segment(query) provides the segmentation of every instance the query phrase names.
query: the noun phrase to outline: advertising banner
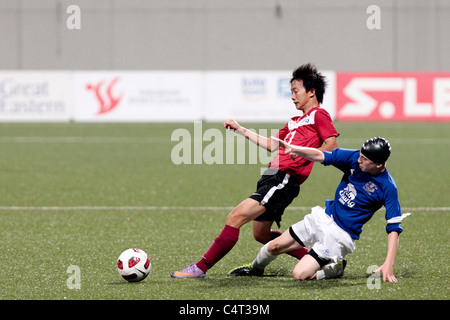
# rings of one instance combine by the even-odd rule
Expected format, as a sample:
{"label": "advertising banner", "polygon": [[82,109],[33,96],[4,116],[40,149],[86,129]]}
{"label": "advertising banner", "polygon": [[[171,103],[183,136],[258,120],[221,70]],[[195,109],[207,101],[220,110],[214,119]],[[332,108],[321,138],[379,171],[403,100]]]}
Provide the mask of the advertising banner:
{"label": "advertising banner", "polygon": [[66,72],[19,71],[0,71],[0,121],[33,122],[69,121],[72,113],[72,88],[71,75]]}
{"label": "advertising banner", "polygon": [[392,121],[450,121],[450,73],[346,73],[338,72],[336,76],[337,89],[336,94],[336,120],[341,121],[381,121],[385,122]]}
{"label": "advertising banner", "polygon": [[[239,121],[246,122],[285,122],[292,117],[300,115],[301,111],[296,110],[295,106],[292,102],[291,97],[291,87],[290,82],[292,71],[287,70],[285,71],[210,71],[205,74],[205,103],[204,112],[206,121],[223,121],[233,118]],[[328,85],[322,106],[334,117],[335,111],[335,73],[327,71],[322,73],[327,77]]]}
{"label": "advertising banner", "polygon": [[193,121],[202,119],[202,76],[200,72],[167,71],[159,72],[107,71],[109,72],[74,72],[74,99],[75,107],[73,116],[75,121],[86,122],[156,122],[163,121],[168,122]]}
{"label": "advertising banner", "polygon": [[[279,71],[67,71],[0,71],[0,122],[50,122],[184,122],[201,121],[222,122],[232,118],[242,122],[286,122],[289,118],[301,114],[295,107],[291,99],[290,84],[291,70]],[[386,122],[409,121],[423,122],[436,121],[450,121],[450,73],[372,73],[323,71],[328,84],[322,105],[336,121]]]}

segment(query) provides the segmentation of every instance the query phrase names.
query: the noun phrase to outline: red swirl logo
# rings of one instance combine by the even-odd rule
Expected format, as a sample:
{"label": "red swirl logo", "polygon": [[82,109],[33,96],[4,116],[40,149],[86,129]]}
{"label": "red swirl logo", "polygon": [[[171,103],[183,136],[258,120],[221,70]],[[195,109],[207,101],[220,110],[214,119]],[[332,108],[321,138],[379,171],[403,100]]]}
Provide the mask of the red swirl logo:
{"label": "red swirl logo", "polygon": [[121,100],[123,96],[123,92],[116,96],[113,93],[113,89],[120,79],[118,76],[110,81],[102,80],[95,84],[87,84],[86,89],[93,91],[98,102],[99,108],[97,112],[97,115],[105,114],[111,111],[116,108],[118,104]]}

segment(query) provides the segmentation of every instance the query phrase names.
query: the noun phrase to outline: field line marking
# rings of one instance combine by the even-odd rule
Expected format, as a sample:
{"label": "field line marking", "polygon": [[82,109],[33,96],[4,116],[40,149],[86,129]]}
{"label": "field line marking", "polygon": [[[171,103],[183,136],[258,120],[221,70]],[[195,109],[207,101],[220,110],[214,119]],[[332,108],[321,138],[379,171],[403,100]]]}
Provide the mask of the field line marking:
{"label": "field line marking", "polygon": [[[118,211],[123,210],[138,210],[142,211],[169,210],[184,210],[207,211],[218,211],[231,210],[235,207],[221,206],[0,206],[0,211],[79,211],[112,210]],[[403,207],[402,211],[450,211],[450,207]],[[312,207],[289,207],[286,209],[291,211],[296,210],[301,211],[310,210]]]}
{"label": "field line marking", "polygon": [[168,140],[168,138],[158,137],[97,137],[67,136],[39,137],[25,137],[17,136],[15,137],[0,137],[0,143],[128,143],[132,142],[145,143],[160,142],[164,142]]}
{"label": "field line marking", "polygon": [[0,206],[0,210],[5,211],[9,210],[14,211],[28,210],[45,211],[62,211],[79,210],[83,211],[106,210],[141,210],[145,211],[160,210],[194,210],[209,211],[228,210],[232,210],[234,207],[210,207],[206,206],[202,207],[190,206]]}
{"label": "field line marking", "polygon": [[[0,143],[122,143],[137,142],[142,143],[165,142],[171,139],[168,137],[150,137],[138,136],[134,137],[126,136],[107,136],[109,137],[101,136],[4,136],[0,138]],[[395,137],[389,140],[394,143],[421,144],[438,144],[438,145],[450,143],[450,138],[395,138]],[[352,143],[359,143],[359,138],[340,138],[339,142]]]}

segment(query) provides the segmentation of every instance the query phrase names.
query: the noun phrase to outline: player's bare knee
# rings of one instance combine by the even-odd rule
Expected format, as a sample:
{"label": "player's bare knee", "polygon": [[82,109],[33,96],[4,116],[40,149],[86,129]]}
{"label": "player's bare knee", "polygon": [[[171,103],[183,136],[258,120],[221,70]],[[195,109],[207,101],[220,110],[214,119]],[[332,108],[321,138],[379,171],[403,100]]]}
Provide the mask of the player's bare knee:
{"label": "player's bare knee", "polygon": [[293,272],[293,276],[295,280],[302,281],[306,280],[311,279],[311,275],[307,272],[303,270],[298,270],[294,269]]}
{"label": "player's bare knee", "polygon": [[226,220],[226,224],[231,226],[239,228],[244,224],[248,222],[248,218],[244,213],[243,215],[240,211],[235,209],[229,213]]}
{"label": "player's bare knee", "polygon": [[281,247],[277,241],[271,241],[267,247],[267,251],[271,254],[273,255],[277,255],[281,253],[282,253],[281,248]]}

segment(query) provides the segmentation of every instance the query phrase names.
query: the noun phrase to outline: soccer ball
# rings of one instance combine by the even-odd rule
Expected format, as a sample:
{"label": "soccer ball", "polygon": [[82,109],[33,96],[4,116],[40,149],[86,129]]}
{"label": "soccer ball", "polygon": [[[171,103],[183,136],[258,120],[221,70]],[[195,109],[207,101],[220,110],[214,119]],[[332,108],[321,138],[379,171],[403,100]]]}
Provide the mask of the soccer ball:
{"label": "soccer ball", "polygon": [[119,274],[126,280],[130,282],[137,282],[145,279],[148,275],[151,269],[151,262],[147,254],[142,250],[135,248],[131,248],[133,249],[128,249],[121,253],[117,261],[117,266]]}

